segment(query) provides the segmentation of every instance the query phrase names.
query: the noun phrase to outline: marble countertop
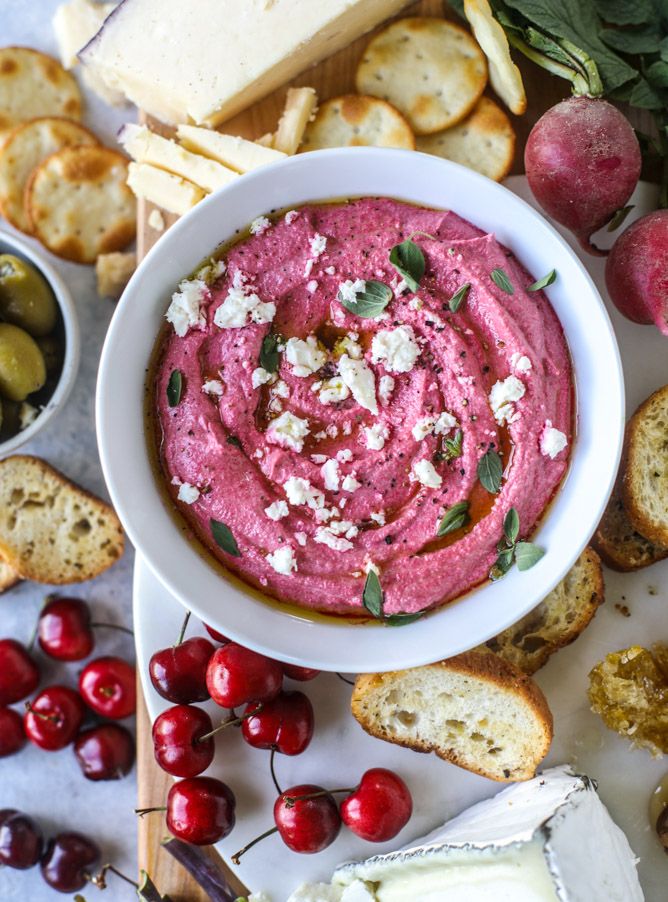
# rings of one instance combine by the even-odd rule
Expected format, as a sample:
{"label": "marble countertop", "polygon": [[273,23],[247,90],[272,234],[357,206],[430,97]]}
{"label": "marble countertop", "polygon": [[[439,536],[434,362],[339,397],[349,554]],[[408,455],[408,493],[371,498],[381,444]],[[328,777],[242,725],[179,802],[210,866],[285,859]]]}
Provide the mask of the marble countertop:
{"label": "marble countertop", "polygon": [[[47,836],[62,830],[79,830],[100,844],[105,859],[133,878],[136,873],[136,826],[135,819],[136,777],[134,772],[121,781],[93,783],[83,778],[70,747],[55,753],[46,753],[29,744],[20,754],[0,760],[0,808],[13,807],[23,810],[38,820]],[[96,442],[94,422],[94,394],[98,362],[107,327],[114,308],[111,302],[97,298],[93,267],[72,264],[50,257],[74,296],[82,333],[82,358],[78,380],[65,408],[22,451],[43,457],[85,488],[106,497]],[[50,19],[61,0],[0,0],[1,45],[25,45],[58,55]],[[131,625],[133,551],[129,546],[122,560],[100,578],[66,589],[66,594],[84,598],[91,604],[96,620]],[[0,597],[0,635],[28,642],[44,598],[52,588],[25,582]],[[23,871],[0,869],[0,898],[5,902],[16,899],[43,902],[64,898],[44,884],[38,869]],[[115,146],[114,135],[124,120],[135,118],[134,108],[112,109],[84,91],[87,100],[84,121],[107,145]],[[134,660],[132,638],[118,631],[97,629],[95,654],[115,654]],[[77,663],[60,665],[39,654],[44,686],[55,681],[75,686],[81,665]],[[85,894],[89,902],[94,898],[116,902],[137,899],[131,886],[111,877],[109,889],[101,897],[95,888]],[[12,231],[3,219],[2,228]],[[125,724],[134,731],[134,722]]]}

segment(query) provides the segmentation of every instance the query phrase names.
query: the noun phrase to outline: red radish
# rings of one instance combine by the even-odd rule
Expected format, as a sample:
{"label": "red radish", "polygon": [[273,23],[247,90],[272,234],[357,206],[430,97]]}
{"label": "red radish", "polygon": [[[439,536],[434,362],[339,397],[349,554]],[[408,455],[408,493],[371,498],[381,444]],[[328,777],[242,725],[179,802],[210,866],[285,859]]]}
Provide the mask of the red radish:
{"label": "red radish", "polygon": [[531,190],[540,204],[550,216],[574,232],[583,247],[591,253],[602,254],[590,243],[590,236],[608,222],[616,211],[626,204],[639,179],[641,167],[641,152],[634,130],[620,111],[606,101],[582,96],[575,96],[561,102],[546,112],[538,121],[530,133],[525,150],[525,169]]}
{"label": "red radish", "polygon": [[644,324],[654,323],[663,334],[668,336],[668,210],[663,209],[651,213],[634,222],[617,239],[606,262],[605,278],[610,297],[621,313],[633,322]]}

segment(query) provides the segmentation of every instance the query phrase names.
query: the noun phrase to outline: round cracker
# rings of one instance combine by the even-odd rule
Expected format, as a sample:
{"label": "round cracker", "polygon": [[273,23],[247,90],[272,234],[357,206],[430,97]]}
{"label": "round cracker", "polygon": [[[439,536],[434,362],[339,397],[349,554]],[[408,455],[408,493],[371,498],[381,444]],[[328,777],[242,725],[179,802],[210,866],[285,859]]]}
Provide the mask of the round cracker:
{"label": "round cracker", "polygon": [[452,126],[467,116],[483,92],[487,81],[487,66],[484,54],[468,32],[454,23],[439,18],[415,17],[396,20],[373,38],[366,49],[356,71],[356,87],[359,92],[383,98],[404,114],[416,134],[431,134]]}
{"label": "round cracker", "polygon": [[417,140],[417,150],[454,161],[477,171],[497,181],[501,181],[509,172],[513,162],[515,146],[515,134],[511,123],[505,112],[494,102],[483,95],[478,102],[472,113],[464,120],[451,128],[432,135],[420,136]]}
{"label": "round cracker", "polygon": [[331,147],[356,146],[379,146],[415,150],[415,138],[406,118],[390,104],[377,98],[361,95],[350,94],[330,99],[321,105],[314,120],[308,124],[300,149],[302,152]]}
{"label": "round cracker", "polygon": [[41,116],[61,116],[77,120],[81,118],[82,108],[82,98],[76,81],[72,74],[64,69],[56,59],[31,48],[19,47],[0,47],[0,131],[4,133],[22,122]]}
{"label": "round cracker", "polygon": [[25,189],[33,169],[47,157],[64,147],[82,145],[98,145],[98,140],[90,131],[77,123],[66,119],[55,117],[43,117],[29,121],[11,131],[0,152],[0,211],[11,224],[23,232],[30,232],[30,221],[24,206]]}
{"label": "round cracker", "polygon": [[33,172],[26,189],[26,204],[34,234],[54,254],[79,263],[93,263],[99,254],[122,250],[134,239],[136,225],[136,209],[134,196],[127,184],[128,161],[122,154],[101,146],[79,146],[63,149],[46,158]]}

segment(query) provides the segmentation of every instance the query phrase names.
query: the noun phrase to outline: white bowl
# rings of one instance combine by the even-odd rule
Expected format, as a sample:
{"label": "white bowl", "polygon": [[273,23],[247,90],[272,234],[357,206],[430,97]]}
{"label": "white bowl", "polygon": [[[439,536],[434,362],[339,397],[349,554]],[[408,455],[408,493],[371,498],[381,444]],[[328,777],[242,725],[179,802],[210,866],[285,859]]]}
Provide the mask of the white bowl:
{"label": "white bowl", "polygon": [[49,400],[30,425],[0,444],[0,456],[5,456],[15,451],[34,437],[65,404],[73,387],[78,371],[80,356],[80,330],[75,306],[70,292],[57,272],[47,261],[43,255],[38,252],[27,242],[0,228],[0,253],[11,253],[33,265],[44,277],[51,287],[62,316],[64,328],[64,357],[60,377]]}
{"label": "white bowl", "polygon": [[[539,214],[503,187],[470,170],[435,157],[403,151],[369,148],[323,150],[290,158],[247,175],[204,200],[162,237],[135,272],[114,314],[102,354],[97,393],[97,426],[100,452],[108,488],[130,538],[162,583],[185,605],[206,622],[245,645],[276,658],[326,670],[368,672],[418,665],[452,656],[498,633],[532,609],[566,574],[590,538],[609,496],[619,461],[624,422],[623,387],[620,361],[610,321],[590,276],[563,240]],[[538,542],[549,551],[529,573],[512,569],[504,579],[484,586],[418,621],[400,628],[355,625],[340,621],[296,616],[274,604],[268,605],[221,576],[197,547],[187,542],[160,494],[148,455],[143,410],[146,369],[168,303],[177,283],[222,241],[265,212],[329,198],[369,195],[396,197],[431,207],[449,208],[498,237],[537,278],[556,267],[559,277],[547,292],[564,328],[574,364],[579,420],[568,476],[540,526]]]}

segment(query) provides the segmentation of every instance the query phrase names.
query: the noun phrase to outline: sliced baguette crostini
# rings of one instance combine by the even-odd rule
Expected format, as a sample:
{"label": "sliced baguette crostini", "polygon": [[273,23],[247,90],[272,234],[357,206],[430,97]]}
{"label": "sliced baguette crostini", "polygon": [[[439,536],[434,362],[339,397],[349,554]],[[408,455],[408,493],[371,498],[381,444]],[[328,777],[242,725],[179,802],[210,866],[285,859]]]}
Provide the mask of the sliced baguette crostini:
{"label": "sliced baguette crostini", "polygon": [[668,546],[668,384],[656,391],[638,408],[629,422],[627,434],[627,448],[623,473],[622,492],[623,502],[631,522],[635,529],[653,543],[664,547]]}

